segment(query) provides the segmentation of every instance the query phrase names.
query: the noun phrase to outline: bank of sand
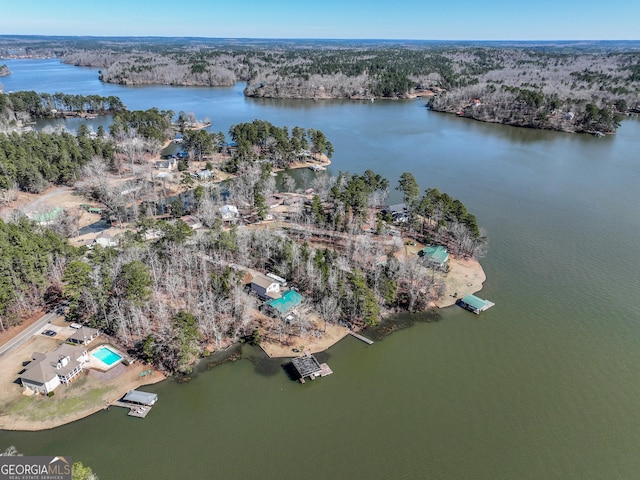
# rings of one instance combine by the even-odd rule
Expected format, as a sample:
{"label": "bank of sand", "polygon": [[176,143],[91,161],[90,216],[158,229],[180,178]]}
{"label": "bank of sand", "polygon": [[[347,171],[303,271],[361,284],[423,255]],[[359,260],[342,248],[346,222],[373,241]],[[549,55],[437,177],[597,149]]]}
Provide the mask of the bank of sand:
{"label": "bank of sand", "polygon": [[477,293],[483,288],[483,284],[486,279],[486,275],[480,263],[476,260],[468,260],[451,258],[449,272],[445,274],[439,274],[440,279],[444,284],[444,292],[440,299],[432,303],[435,307],[442,308],[454,305],[456,301],[466,295]]}
{"label": "bank of sand", "polygon": [[322,331],[322,336],[306,335],[304,337],[294,336],[288,337],[285,343],[278,342],[277,339],[271,340],[261,340],[260,345],[262,349],[269,357],[274,358],[294,357],[299,356],[304,353],[316,353],[324,351],[339,341],[347,335],[349,331],[346,327],[337,325],[329,324],[326,325],[326,332],[324,326],[316,324],[318,331]]}

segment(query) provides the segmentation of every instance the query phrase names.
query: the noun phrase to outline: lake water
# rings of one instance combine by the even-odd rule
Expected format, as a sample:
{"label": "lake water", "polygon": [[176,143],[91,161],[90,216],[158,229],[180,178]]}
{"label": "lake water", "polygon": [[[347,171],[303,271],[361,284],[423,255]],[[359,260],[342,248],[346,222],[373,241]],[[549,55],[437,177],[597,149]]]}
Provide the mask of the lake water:
{"label": "lake water", "polygon": [[428,111],[422,101],[331,102],[256,100],[243,98],[241,85],[231,88],[125,87],[98,83],[96,70],[61,65],[55,60],[4,61],[14,73],[0,80],[6,91],[27,90],[120,96],[130,109],[154,107],[189,112],[212,119],[212,130],[227,132],[230,125],[259,118],[274,124],[322,129],[336,149],[330,172],[375,170],[395,185],[402,171],[412,171],[422,188],[436,187],[463,201],[490,237],[490,251],[482,262],[488,278],[481,295],[497,304],[479,317],[455,307],[439,311],[435,322],[428,315],[399,317],[404,328],[369,347],[349,337],[326,353],[335,375],[303,385],[289,381],[277,361],[266,360],[259,350],[245,347],[243,360],[198,372],[187,385],[169,381],[145,389],[159,394],[159,401],[145,420],[128,418],[124,409],[113,408],[70,425],[39,433],[0,432],[0,448],[13,444],[26,455],[67,454],[93,467],[102,479],[166,479],[181,478],[258,479],[632,479],[640,478],[640,348],[640,315],[636,304],[640,295],[640,158],[640,121],[627,119],[614,137],[598,138],[484,124]]}

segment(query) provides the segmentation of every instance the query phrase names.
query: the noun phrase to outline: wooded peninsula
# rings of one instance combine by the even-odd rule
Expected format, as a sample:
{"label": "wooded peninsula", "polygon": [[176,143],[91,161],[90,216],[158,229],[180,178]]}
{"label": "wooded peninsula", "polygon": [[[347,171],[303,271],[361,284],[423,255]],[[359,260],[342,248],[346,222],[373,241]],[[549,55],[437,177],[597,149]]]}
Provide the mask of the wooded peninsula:
{"label": "wooded peninsula", "polygon": [[0,37],[0,56],[56,57],[71,65],[99,67],[101,81],[129,85],[227,86],[246,81],[245,95],[265,98],[374,100],[423,97],[430,109],[477,120],[524,127],[601,135],[615,133],[623,116],[640,113],[638,98],[640,87],[640,46],[635,42],[468,42],[464,43],[403,41],[221,40],[216,39],[15,37]]}
{"label": "wooded peninsula", "polygon": [[[264,340],[287,342],[288,338],[314,332],[320,335],[331,324],[356,329],[377,324],[384,315],[400,311],[424,311],[443,295],[447,261],[406,254],[407,244],[435,245],[459,259],[482,257],[488,243],[473,214],[458,200],[432,187],[422,191],[410,171],[402,174],[395,185],[369,169],[362,174],[316,175],[310,186],[301,187],[285,172],[276,183],[274,171],[305,166],[323,170],[333,153],[333,145],[320,130],[295,126],[291,130],[259,120],[230,126],[228,134],[205,131],[204,124],[186,113],[160,110],[128,111],[117,98],[87,97],[16,92],[0,95],[0,123],[7,133],[0,133],[0,194],[5,220],[0,220],[0,331],[20,322],[38,309],[63,308],[66,320],[95,327],[108,334],[131,353],[167,372],[188,372],[194,360],[239,341],[258,343]],[[74,114],[98,111],[112,115],[111,127],[92,132],[84,124],[76,131],[15,131],[18,124],[53,110]],[[74,207],[61,208],[37,202],[26,205],[21,200],[27,194],[42,199],[54,188],[71,187],[78,196]],[[89,244],[76,244],[81,226],[101,221],[118,230],[118,238],[100,234]],[[161,159],[162,146],[178,138],[182,152]],[[403,206],[387,206],[386,197],[392,187],[402,192]]]}

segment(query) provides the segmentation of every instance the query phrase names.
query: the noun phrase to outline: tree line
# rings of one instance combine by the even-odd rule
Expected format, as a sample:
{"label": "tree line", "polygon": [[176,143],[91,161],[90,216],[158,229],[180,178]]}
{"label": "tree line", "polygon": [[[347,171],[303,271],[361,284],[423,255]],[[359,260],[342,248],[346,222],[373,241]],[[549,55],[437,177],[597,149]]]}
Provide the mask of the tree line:
{"label": "tree line", "polygon": [[[368,43],[348,42],[306,43],[252,42],[231,44],[220,41],[183,45],[178,40],[161,45],[138,45],[138,49],[109,48],[102,45],[80,51],[69,50],[64,61],[81,65],[100,65],[102,81],[130,84],[227,85],[240,81],[246,82],[245,95],[258,97],[315,99],[332,98],[368,99],[377,98],[407,98],[431,89],[438,97],[432,105],[435,110],[456,113],[462,111],[469,118],[518,126],[579,132],[590,132],[590,119],[585,119],[587,103],[603,109],[625,114],[638,110],[640,50],[632,44],[625,51],[617,46],[587,45],[547,45],[463,44],[416,42],[376,42]],[[614,133],[619,121],[608,121],[604,115],[598,131]],[[483,107],[472,111],[466,108],[480,93]],[[561,108],[552,108],[552,98],[556,98]],[[530,104],[537,99],[545,98],[542,103]]]}
{"label": "tree line", "polygon": [[56,277],[67,260],[77,255],[77,250],[69,246],[65,238],[59,236],[48,229],[39,227],[23,216],[7,223],[0,219],[0,330],[4,331],[8,327],[20,321],[22,315],[30,313],[35,305],[40,305],[50,292],[49,288],[56,283]]}
{"label": "tree line", "polygon": [[0,94],[0,115],[6,115],[9,111],[26,113],[35,118],[52,117],[64,111],[77,112],[84,112],[98,114],[112,114],[127,109],[117,96],[104,97],[97,95],[77,95],[62,93],[39,93],[32,91],[20,91]]}
{"label": "tree line", "polygon": [[258,160],[268,160],[274,168],[287,168],[295,161],[306,160],[315,155],[326,155],[329,159],[333,154],[333,147],[322,131],[313,129],[306,129],[296,126],[289,132],[288,127],[277,127],[266,121],[260,120],[255,120],[250,123],[242,123],[231,126],[229,133],[231,139],[234,143],[234,151],[231,166],[227,167],[228,170],[237,170],[237,164],[244,162],[252,162]]}
{"label": "tree line", "polygon": [[114,154],[113,144],[101,137],[91,138],[87,136],[75,136],[66,132],[54,133],[32,132],[21,134],[15,132],[8,135],[0,133],[0,193],[4,193],[9,190],[16,189],[32,193],[39,193],[45,189],[51,184],[73,184],[80,179],[82,168],[95,156],[102,158],[112,162]]}

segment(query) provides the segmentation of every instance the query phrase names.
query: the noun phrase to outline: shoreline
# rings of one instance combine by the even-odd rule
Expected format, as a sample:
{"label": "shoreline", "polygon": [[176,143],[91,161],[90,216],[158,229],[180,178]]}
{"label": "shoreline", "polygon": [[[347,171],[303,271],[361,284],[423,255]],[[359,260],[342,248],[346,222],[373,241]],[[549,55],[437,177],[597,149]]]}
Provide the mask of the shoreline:
{"label": "shoreline", "polygon": [[[22,386],[15,385],[20,391],[10,392],[11,397],[3,406],[0,416],[0,430],[15,431],[39,431],[48,430],[81,420],[106,409],[130,390],[143,386],[158,383],[168,378],[161,373],[154,370],[155,375],[140,377],[141,372],[146,370],[150,367],[137,363],[126,367],[127,371],[111,380],[105,381],[99,379],[97,374],[88,373],[70,387],[61,386],[72,391],[61,390],[61,395],[50,398],[43,396],[26,396]],[[287,342],[263,340],[260,344],[261,349],[268,358],[291,358],[307,353],[313,354],[326,351],[349,335],[349,328],[332,324],[324,326],[323,335],[318,337],[310,335],[304,337],[294,336],[289,337]],[[444,308],[455,305],[455,301],[462,296],[480,291],[486,278],[484,270],[478,261],[451,258],[449,273],[439,275],[445,285],[445,291],[442,297],[431,304],[431,308]],[[36,419],[27,416],[35,410],[39,412],[57,406],[54,402],[75,401],[89,391],[100,391],[105,389],[93,403],[85,408],[62,415]],[[8,358],[20,360],[26,352],[34,349],[31,344],[51,340],[34,336],[20,347],[22,356],[18,355]],[[12,373],[18,366],[11,365],[6,357],[0,360],[0,371]],[[11,410],[17,407],[23,407],[20,411],[28,410],[25,416]],[[83,381],[94,383],[83,390],[84,384],[75,385]],[[318,331],[320,319],[315,320]],[[30,400],[35,401],[23,406]]]}

